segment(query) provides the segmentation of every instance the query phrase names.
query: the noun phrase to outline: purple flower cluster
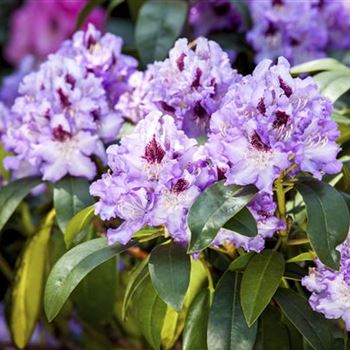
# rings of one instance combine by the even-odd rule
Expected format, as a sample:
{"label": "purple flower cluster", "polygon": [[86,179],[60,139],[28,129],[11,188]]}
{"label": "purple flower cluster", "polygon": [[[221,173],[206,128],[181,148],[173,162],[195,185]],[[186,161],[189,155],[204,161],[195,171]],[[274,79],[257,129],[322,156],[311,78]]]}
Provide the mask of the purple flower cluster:
{"label": "purple flower cluster", "polygon": [[350,332],[350,248],[350,234],[347,239],[337,248],[341,255],[340,267],[339,271],[335,271],[325,266],[317,259],[315,268],[310,268],[309,275],[304,277],[302,280],[302,285],[306,287],[311,293],[309,300],[311,307],[316,311],[324,314],[327,319],[335,319],[342,318],[346,325],[346,329]]}
{"label": "purple flower cluster", "polygon": [[231,88],[224,99],[222,108],[212,115],[210,126],[209,140],[206,146],[209,156],[226,177],[226,184],[248,185],[253,183],[260,190],[272,193],[273,181],[291,166],[297,170],[306,171],[320,179],[324,173],[338,173],[341,168],[341,162],[336,159],[339,148],[335,141],[339,135],[336,123],[331,120],[332,107],[331,102],[321,96],[316,84],[311,77],[304,79],[297,78],[293,79],[289,72],[289,63],[283,58],[279,58],[277,65],[271,65],[272,61],[264,60],[258,65],[252,74],[245,77]]}
{"label": "purple flower cluster", "polygon": [[[17,177],[23,174],[42,174],[44,180],[55,182],[67,174],[93,179],[96,174],[96,166],[90,157],[97,156],[104,162],[106,158],[104,144],[114,141],[119,132],[123,119],[111,107],[110,99],[114,98],[116,91],[124,90],[125,71],[129,71],[130,67],[129,61],[120,52],[121,40],[110,34],[102,36],[90,25],[86,33],[78,32],[72,41],[66,42],[59,52],[50,56],[48,60],[40,66],[39,70],[25,77],[19,89],[20,96],[16,100],[12,108],[6,133],[2,138],[7,150],[13,152],[15,156],[7,157],[4,162],[5,166],[14,172]],[[103,74],[108,71],[108,80]],[[130,59],[134,68],[134,60]]]}
{"label": "purple flower cluster", "polygon": [[118,217],[125,221],[116,229],[110,228],[107,233],[109,243],[119,242],[124,244],[128,242],[133,234],[145,226],[156,226],[165,225],[170,234],[178,242],[189,242],[189,233],[186,221],[188,211],[198,194],[209,184],[216,180],[216,174],[203,157],[201,150],[196,141],[187,137],[182,130],[178,130],[171,116],[165,115],[158,111],[154,111],[138,124],[133,133],[122,138],[120,145],[110,146],[107,151],[109,164],[111,171],[103,175],[101,179],[93,183],[90,188],[91,195],[99,198],[96,208],[96,212],[103,220],[107,220]]}
{"label": "purple flower cluster", "polygon": [[259,252],[265,248],[265,239],[273,236],[276,231],[284,228],[284,223],[275,216],[276,206],[272,196],[267,193],[262,192],[249,204],[248,208],[251,212],[257,222],[258,234],[254,237],[248,237],[226,229],[221,229],[212,244],[216,246],[226,243],[232,243],[237,247],[241,247],[245,250]]}
{"label": "purple flower cluster", "polygon": [[190,9],[188,19],[195,37],[204,36],[220,31],[237,31],[242,26],[240,14],[235,8],[231,0],[208,0],[204,1],[198,0],[194,0]]}
{"label": "purple flower cluster", "polygon": [[318,0],[311,0],[298,2],[291,0],[271,0],[265,1],[251,0],[248,2],[253,22],[253,27],[247,34],[247,39],[256,52],[255,60],[257,63],[266,58],[274,60],[281,56],[286,57],[292,64],[296,64],[325,56],[328,49],[342,49],[350,47],[350,41],[348,34],[350,27],[350,10],[348,1]]}
{"label": "purple flower cluster", "polygon": [[151,110],[157,109],[174,117],[178,128],[184,130],[187,135],[191,137],[203,136],[207,133],[210,117],[219,107],[223,96],[228,90],[230,86],[240,79],[239,75],[232,69],[227,55],[217,43],[200,37],[195,43],[196,49],[192,50],[186,39],[179,39],[175,44],[174,48],[170,51],[169,58],[162,62],[157,62],[149,66],[145,73],[138,72],[130,78],[135,89],[121,97],[116,109],[124,116],[134,121],[142,119]]}

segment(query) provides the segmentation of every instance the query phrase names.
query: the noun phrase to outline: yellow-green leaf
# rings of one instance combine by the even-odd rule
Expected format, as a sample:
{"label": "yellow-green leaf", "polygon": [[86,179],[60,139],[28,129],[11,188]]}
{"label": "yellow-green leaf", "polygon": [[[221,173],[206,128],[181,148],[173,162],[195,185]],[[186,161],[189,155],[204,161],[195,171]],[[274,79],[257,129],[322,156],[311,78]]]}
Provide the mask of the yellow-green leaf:
{"label": "yellow-green leaf", "polygon": [[47,254],[47,249],[51,230],[54,220],[55,212],[51,211],[47,216],[39,232],[31,238],[25,249],[20,261],[20,265],[15,278],[13,290],[11,298],[10,327],[13,341],[18,348],[23,349],[29,341],[36,324],[41,307],[44,271]]}

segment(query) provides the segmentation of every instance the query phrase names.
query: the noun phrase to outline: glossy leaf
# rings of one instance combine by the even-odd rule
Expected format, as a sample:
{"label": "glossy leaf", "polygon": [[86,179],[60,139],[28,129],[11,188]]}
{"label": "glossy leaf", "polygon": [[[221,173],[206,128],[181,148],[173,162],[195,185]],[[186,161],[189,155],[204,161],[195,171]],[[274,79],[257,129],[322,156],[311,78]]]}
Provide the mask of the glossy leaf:
{"label": "glossy leaf", "polygon": [[178,311],[180,310],[189,284],[190,276],[191,264],[189,255],[186,254],[186,250],[181,246],[177,244],[164,244],[156,247],[152,250],[149,262],[149,270],[151,279],[154,287],[161,299]]}
{"label": "glossy leaf", "polygon": [[95,207],[92,205],[80,211],[70,219],[71,220],[67,223],[66,228],[64,234],[64,240],[67,248],[70,249],[73,244],[75,239],[91,222],[94,216]]}
{"label": "glossy leaf", "polygon": [[269,303],[272,297],[276,291],[281,281],[284,271],[284,258],[280,253],[270,250],[264,250],[263,252],[254,256],[250,261],[243,275],[240,293],[242,309],[246,320],[250,327],[257,319]]}
{"label": "glossy leaf", "polygon": [[234,260],[231,263],[228,268],[231,271],[237,271],[245,269],[248,264],[254,255],[254,252],[248,252],[238,257]]}
{"label": "glossy leaf", "polygon": [[57,222],[62,232],[65,232],[68,222],[78,213],[84,208],[93,204],[93,200],[89,193],[89,183],[86,179],[71,177],[67,176],[55,184],[53,196],[54,200],[54,206],[56,210],[57,216]]}
{"label": "glossy leaf", "polygon": [[113,316],[114,305],[115,301],[117,281],[116,266],[115,258],[112,258],[97,267],[84,278],[77,287],[73,294],[73,300],[77,307],[79,316],[88,322],[94,324],[103,321],[107,322],[111,320]]}
{"label": "glossy leaf", "polygon": [[327,350],[331,349],[332,341],[332,336],[327,322],[322,315],[312,310],[308,304],[307,300],[302,297],[290,289],[280,288],[274,296],[274,299],[278,304],[284,314],[299,331],[313,348],[317,350]]}
{"label": "glossy leaf", "polygon": [[258,334],[256,343],[253,350],[294,350],[290,349],[289,340],[289,336],[287,327],[282,323],[281,318],[281,313],[273,306],[269,305],[260,317],[259,322]]}
{"label": "glossy leaf", "polygon": [[333,102],[334,102],[350,89],[350,69],[347,75],[343,75],[336,77],[326,86],[322,89],[322,95],[328,98]]}
{"label": "glossy leaf", "polygon": [[173,45],[175,41],[180,34],[186,18],[187,12],[187,6],[186,2],[179,0],[168,0],[165,2],[155,0],[151,0],[144,3],[139,12],[136,24],[135,33],[135,41],[140,57],[144,64],[150,63],[156,60],[163,60],[167,55],[169,50]]}
{"label": "glossy leaf", "polygon": [[106,238],[98,238],[83,243],[73,248],[60,258],[51,271],[46,284],[44,299],[44,307],[48,320],[51,321],[56,317],[62,307],[65,303],[72,292],[87,274],[95,268],[111,258],[127,249],[135,243],[132,242],[125,246],[108,246]]}
{"label": "glossy leaf", "polygon": [[347,206],[340,193],[328,184],[314,179],[307,179],[297,184],[296,188],[302,196],[306,206],[308,221],[306,230],[312,246],[320,260],[326,265],[334,269],[338,269],[339,265],[340,254],[335,248],[344,241],[347,235],[349,227],[349,215]]}
{"label": "glossy leaf", "polygon": [[185,296],[182,309],[179,313],[174,310],[171,306],[168,306],[166,314],[164,320],[161,336],[162,349],[167,350],[173,349],[174,345],[182,332],[187,315],[189,310],[188,310],[194,299],[199,292],[208,281],[207,271],[202,262],[198,260],[191,259],[191,270],[190,281],[188,289]]}
{"label": "glossy leaf", "polygon": [[23,199],[38,185],[42,182],[38,177],[26,177],[11,182],[0,190],[0,230],[2,230],[4,226]]}
{"label": "glossy leaf", "polygon": [[123,300],[122,309],[122,319],[125,320],[127,311],[132,298],[134,295],[137,289],[141,286],[145,279],[149,277],[148,265],[149,257],[145,258],[147,259],[142,260],[132,273],[127,284]]}
{"label": "glossy leaf", "polygon": [[323,59],[319,59],[300,64],[291,68],[291,73],[294,74],[310,73],[319,71],[330,70],[339,71],[339,70],[347,74],[350,70],[345,66],[335,59],[331,58],[321,58]]}
{"label": "glossy leaf", "polygon": [[160,349],[161,339],[161,333],[166,312],[167,306],[158,296],[152,284],[150,277],[148,276],[142,283],[140,287],[136,291],[133,300],[133,309],[141,330],[148,343],[156,350]]}
{"label": "glossy leaf", "polygon": [[227,222],[223,226],[224,228],[235,232],[249,237],[253,237],[257,235],[258,231],[257,229],[257,225],[256,221],[254,217],[249,210],[246,207],[241,210],[233,217]]}
{"label": "glossy leaf", "polygon": [[253,349],[257,332],[257,323],[249,328],[245,320],[242,310],[240,300],[240,277],[238,273],[226,272],[219,282],[216,288],[213,301],[209,315],[207,335],[208,349],[211,350],[249,350]]}
{"label": "glossy leaf", "polygon": [[255,187],[248,186],[244,187],[234,186],[225,186],[223,180],[207,188],[195,201],[189,212],[188,223],[191,233],[191,237],[189,247],[189,252],[193,253],[204,249],[212,242],[220,228],[224,226],[228,221],[238,213],[252,200],[256,193]]}
{"label": "glossy leaf", "polygon": [[24,251],[20,261],[19,267],[16,274],[11,298],[10,327],[13,341],[18,348],[23,349],[29,341],[33,332],[41,309],[42,293],[44,278],[45,265],[47,256],[50,233],[54,220],[54,212],[52,211],[47,216],[39,232],[30,239]]}
{"label": "glossy leaf", "polygon": [[210,293],[208,289],[203,289],[196,297],[190,307],[186,320],[184,328],[183,339],[183,344],[182,346],[183,350],[198,350],[196,349],[207,350],[207,329],[210,306]]}

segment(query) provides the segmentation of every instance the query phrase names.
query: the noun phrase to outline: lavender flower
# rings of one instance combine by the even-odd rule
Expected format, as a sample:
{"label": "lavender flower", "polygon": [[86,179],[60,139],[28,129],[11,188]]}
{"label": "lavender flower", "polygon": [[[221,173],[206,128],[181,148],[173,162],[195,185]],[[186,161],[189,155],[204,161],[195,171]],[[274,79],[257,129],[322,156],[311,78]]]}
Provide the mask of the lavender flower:
{"label": "lavender flower", "polygon": [[266,58],[275,60],[280,56],[286,57],[293,65],[313,59],[324,57],[327,45],[328,35],[326,23],[322,18],[319,6],[318,1],[308,1],[296,2],[292,0],[270,0],[266,1],[250,0],[249,6],[253,22],[253,27],[247,34],[247,40],[253,47],[256,52],[255,61],[257,63]]}
{"label": "lavender flower", "polygon": [[92,180],[96,172],[95,166],[90,158],[93,154],[104,160],[105,156],[103,141],[108,140],[117,132],[120,123],[116,117],[111,115],[101,80],[71,59],[54,54],[46,63],[42,64],[38,72],[33,73],[24,78],[20,88],[21,97],[17,98],[12,110],[11,121],[3,138],[6,149],[16,154],[5,159],[4,163],[7,168],[16,172],[23,173],[22,166],[28,167],[29,173],[42,173],[44,180],[57,181],[65,175],[82,176]]}
{"label": "lavender flower", "polygon": [[187,137],[183,131],[177,129],[172,117],[155,110],[138,124],[133,133],[122,138],[120,145],[113,145],[108,148],[108,163],[112,171],[103,175],[101,179],[93,183],[90,188],[91,195],[99,198],[96,208],[96,213],[104,220],[118,217],[125,221],[118,227],[108,229],[107,235],[110,245],[116,242],[127,243],[133,234],[145,225],[154,226],[164,225],[175,240],[186,243],[189,239],[189,233],[186,221],[188,210],[201,190],[216,179],[215,171],[209,168],[208,163],[204,160],[195,140]]}
{"label": "lavender flower", "polygon": [[266,193],[261,192],[258,195],[248,207],[257,222],[258,234],[254,237],[248,237],[232,231],[225,229],[220,230],[212,244],[218,246],[224,243],[233,243],[238,248],[240,247],[247,251],[252,251],[259,252],[263,250],[265,246],[265,239],[273,236],[276,231],[284,228],[284,223],[275,216],[276,206],[271,195]]}
{"label": "lavender flower", "polygon": [[341,255],[340,267],[339,271],[335,271],[322,264],[318,259],[315,262],[317,267],[309,269],[309,275],[304,277],[302,280],[302,285],[306,287],[311,293],[309,300],[312,309],[323,314],[327,319],[336,319],[340,318],[344,320],[347,330],[350,331],[350,275],[349,271],[350,263],[350,234],[347,239],[337,248]]}
{"label": "lavender flower", "polygon": [[149,66],[143,77],[140,73],[133,79],[136,84],[135,90],[127,95],[120,98],[121,103],[116,105],[116,109],[131,119],[141,119],[149,110],[159,109],[175,118],[178,128],[184,130],[187,135],[191,137],[203,136],[207,132],[210,116],[219,108],[222,98],[232,84],[240,78],[230,65],[229,58],[216,43],[200,37],[196,42],[196,51],[191,50],[186,39],[179,39],[169,54],[169,58],[162,62],[157,62]]}
{"label": "lavender flower", "polygon": [[136,66],[136,60],[121,54],[121,39],[111,34],[102,35],[90,24],[86,33],[78,31],[71,40],[65,42],[59,52],[50,56],[47,62],[41,65],[38,71],[25,77],[19,91],[21,96],[17,98],[11,112],[12,116],[3,140],[6,149],[16,155],[5,159],[5,166],[14,172],[15,177],[32,174],[42,174],[44,180],[55,182],[67,174],[93,179],[96,174],[96,167],[91,158],[96,156],[104,162],[106,158],[104,143],[110,143],[116,139],[123,121],[121,115],[112,109],[115,101],[127,88],[126,81],[128,76]]}
{"label": "lavender flower", "polygon": [[243,78],[240,83],[234,84],[223,100],[223,107],[213,114],[210,126],[209,141],[206,147],[209,156],[213,161],[224,173],[227,180],[225,184],[236,184],[241,185],[254,184],[261,190],[271,193],[274,180],[285,170],[293,164],[299,170],[306,171],[320,179],[324,173],[334,174],[341,170],[341,162],[336,159],[339,148],[335,142],[339,134],[336,123],[331,120],[332,105],[330,101],[321,96],[316,85],[311,77],[304,79],[297,78],[293,79],[289,72],[289,63],[283,58],[279,58],[277,65],[271,66],[272,61],[264,60],[258,65],[252,74]]}
{"label": "lavender flower", "polygon": [[233,5],[231,1],[227,0],[210,0],[202,1],[198,0],[193,2],[189,12],[189,22],[192,28],[194,37],[202,36],[206,36],[212,33],[220,31],[236,31],[242,26],[240,15]]}
{"label": "lavender flower", "polygon": [[76,62],[86,68],[87,71],[95,73],[94,75],[101,78],[109,101],[112,108],[118,100],[120,95],[129,89],[127,81],[131,73],[135,71],[138,64],[137,60],[130,56],[121,53],[123,42],[121,38],[109,33],[103,35],[90,23],[86,31],[80,31],[74,34],[73,38],[64,42],[59,52],[62,55],[74,58]]}

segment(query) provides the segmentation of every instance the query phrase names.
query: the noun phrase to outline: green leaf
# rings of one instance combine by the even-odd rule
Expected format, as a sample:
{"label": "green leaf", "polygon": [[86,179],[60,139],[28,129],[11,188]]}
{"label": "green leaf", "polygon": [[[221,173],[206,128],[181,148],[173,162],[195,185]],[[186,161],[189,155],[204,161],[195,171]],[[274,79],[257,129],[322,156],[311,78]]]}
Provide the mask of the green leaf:
{"label": "green leaf", "polygon": [[150,277],[148,276],[142,283],[140,287],[137,289],[133,299],[133,309],[135,313],[135,316],[138,321],[141,331],[149,344],[156,350],[160,349],[161,339],[161,333],[166,312],[167,306],[158,296],[152,284]]}
{"label": "green leaf", "polygon": [[76,25],[76,30],[79,30],[84,23],[85,21],[93,10],[100,5],[104,3],[105,0],[88,0],[88,1],[84,7],[81,11],[78,17]]}
{"label": "green leaf", "polygon": [[99,266],[88,274],[80,283],[72,295],[78,310],[79,316],[89,323],[95,324],[102,321],[106,322],[112,320],[116,293],[117,276],[116,271],[116,259],[112,258]]}
{"label": "green leaf", "polygon": [[110,0],[108,6],[107,13],[109,17],[110,15],[114,9],[124,2],[126,0]]}
{"label": "green leaf", "polygon": [[[166,350],[173,349],[174,345],[182,332],[189,308],[199,291],[203,289],[204,284],[207,284],[208,280],[207,271],[202,262],[198,260],[191,259],[191,273],[189,286],[185,296],[182,309],[179,313],[175,311],[176,310],[169,305],[167,309],[161,334],[161,339],[162,349]],[[206,325],[205,327],[205,333],[206,331]]]}
{"label": "green leaf", "polygon": [[249,186],[242,187],[236,186],[225,186],[223,180],[206,189],[195,201],[189,212],[188,223],[191,233],[189,248],[190,253],[196,252],[205,249],[212,242],[220,228],[224,226],[228,221],[238,213],[252,200],[256,193],[255,187]]}
{"label": "green leaf", "polygon": [[146,1],[144,0],[127,0],[127,2],[129,10],[131,17],[135,23],[136,19],[137,20],[140,9],[144,3]]}
{"label": "green leaf", "polygon": [[178,244],[164,244],[156,247],[152,250],[149,262],[149,270],[151,279],[154,287],[161,299],[169,305],[171,305],[175,310],[180,311],[182,306],[183,300],[189,284],[191,266],[190,257],[186,254],[186,250]]}
{"label": "green leaf", "polygon": [[40,178],[34,177],[25,177],[11,182],[0,190],[0,230],[2,230],[4,226],[7,222],[15,210],[21,202],[29,193],[34,188],[41,183]]}
{"label": "green leaf", "polygon": [[306,179],[297,184],[296,188],[303,198],[306,208],[308,220],[307,227],[307,232],[311,245],[319,258],[324,264],[334,269],[339,269],[340,254],[335,248],[346,239],[349,227],[349,214],[346,203],[340,193],[328,184],[314,179]]}
{"label": "green leaf", "polygon": [[325,71],[317,74],[313,77],[315,80],[321,91],[325,88],[336,79],[341,76],[344,76],[344,73],[340,71],[341,72],[337,71],[330,70],[332,71]]}
{"label": "green leaf", "polygon": [[264,250],[263,252],[254,256],[250,261],[243,275],[240,294],[242,307],[245,318],[250,327],[257,319],[269,303],[272,297],[276,291],[281,281],[284,271],[285,264],[283,256],[279,253],[271,250]]}
{"label": "green leaf", "polygon": [[46,284],[44,299],[44,306],[47,317],[50,322],[56,317],[62,307],[65,303],[72,292],[87,274],[95,268],[111,258],[127,249],[135,243],[131,242],[125,246],[108,246],[106,238],[98,238],[83,243],[73,248],[60,258],[51,271]]}
{"label": "green leaf", "polygon": [[256,253],[252,252],[248,252],[238,257],[229,264],[228,270],[233,271],[231,272],[237,271],[244,270],[254,255]]}
{"label": "green leaf", "polygon": [[207,329],[210,306],[210,291],[206,288],[201,291],[196,297],[190,307],[185,323],[183,335],[183,342],[182,349],[185,350],[199,350],[197,349],[206,350],[207,348]]}
{"label": "green leaf", "polygon": [[165,1],[151,0],[146,2],[145,2],[141,8],[137,19],[135,31],[135,41],[140,57],[144,64],[150,63],[156,60],[163,60],[167,55],[170,49],[173,45],[175,41],[180,34],[186,18],[187,12],[187,6],[186,2],[179,0],[169,0]]}
{"label": "green leaf", "polygon": [[305,252],[291,258],[287,260],[287,263],[291,263],[307,261],[312,261],[316,258],[316,254],[314,252],[310,251],[311,252]]}
{"label": "green leaf", "polygon": [[233,217],[227,222],[225,223],[223,227],[228,230],[250,237],[252,237],[256,236],[258,232],[256,220],[249,210],[246,207],[241,210]]}
{"label": "green leaf", "polygon": [[295,66],[291,68],[291,73],[294,74],[298,74],[315,72],[319,71],[328,70],[341,71],[345,73],[349,73],[349,69],[345,66],[335,59],[331,58],[322,58],[324,59],[319,59],[311,61]]}
{"label": "green leaf", "polygon": [[328,85],[323,88],[321,92],[323,96],[327,97],[328,98],[333,102],[334,102],[350,89],[350,69],[347,75],[343,74],[334,78]]}
{"label": "green leaf", "polygon": [[65,232],[67,223],[79,212],[86,207],[92,205],[94,201],[93,200],[89,193],[89,183],[86,179],[71,177],[68,176],[55,183],[53,195],[54,202],[54,206],[56,210],[57,217],[57,221],[58,225],[62,232]]}
{"label": "green leaf", "polygon": [[75,215],[73,217],[67,224],[66,227],[64,234],[64,240],[67,248],[70,249],[73,244],[75,239],[91,222],[94,216],[95,207],[92,205],[80,211]]}
{"label": "green leaf", "polygon": [[35,235],[31,237],[25,249],[21,258],[14,282],[12,295],[11,296],[10,326],[13,342],[18,348],[23,349],[29,341],[34,330],[41,308],[45,266],[51,229],[54,221],[54,213],[52,210],[47,216],[39,232]]}
{"label": "green leaf", "polygon": [[308,304],[307,300],[289,289],[279,289],[275,295],[274,298],[280,307],[283,313],[305,338],[312,347],[317,350],[327,350],[331,349],[332,343],[332,336],[326,320],[318,313],[312,310]]}
{"label": "green leaf", "polygon": [[240,286],[240,277],[238,273],[226,272],[220,280],[217,286],[209,315],[208,330],[207,329],[208,350],[249,350],[253,349],[257,332],[257,323],[249,328],[246,322],[242,311],[239,294]]}
{"label": "green leaf", "polygon": [[126,313],[132,299],[137,289],[141,286],[144,281],[149,275],[148,266],[149,257],[145,258],[147,259],[142,260],[137,267],[132,273],[129,279],[129,281],[126,287],[125,294],[123,299],[122,310],[122,320],[125,321],[126,317]]}
{"label": "green leaf", "polygon": [[282,323],[281,318],[281,313],[273,306],[269,305],[263,313],[259,320],[259,324],[257,340],[253,350],[290,350],[289,341],[289,336],[287,327]]}

